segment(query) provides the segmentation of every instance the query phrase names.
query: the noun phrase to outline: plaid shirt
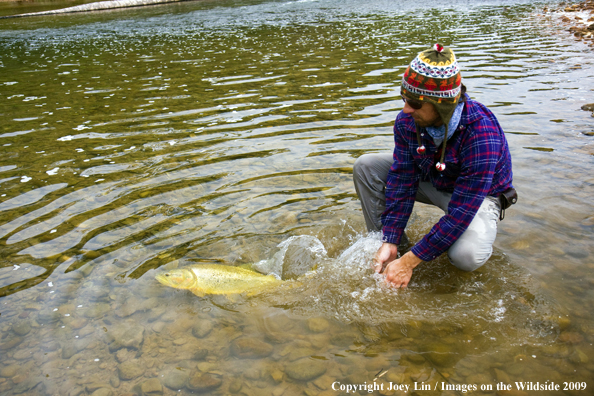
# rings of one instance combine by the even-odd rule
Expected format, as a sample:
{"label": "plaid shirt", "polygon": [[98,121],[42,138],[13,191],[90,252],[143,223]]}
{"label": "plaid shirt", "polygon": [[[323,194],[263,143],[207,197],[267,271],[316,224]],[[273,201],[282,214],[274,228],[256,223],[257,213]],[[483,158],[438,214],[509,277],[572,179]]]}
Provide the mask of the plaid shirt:
{"label": "plaid shirt", "polygon": [[431,181],[436,189],[452,193],[447,212],[419,242],[412,248],[412,252],[424,261],[430,261],[445,252],[464,233],[487,195],[497,197],[512,185],[512,165],[508,145],[503,131],[493,113],[481,103],[472,100],[466,95],[466,101],[459,125],[454,134],[447,142],[445,161],[446,169],[442,172],[437,171],[435,167],[441,153],[423,128],[422,142],[426,148],[425,154],[418,154],[416,150],[418,146],[414,121],[412,117],[402,112],[397,116],[394,127],[395,144],[394,155],[394,162],[389,172],[386,187],[386,209],[381,217],[383,228],[383,241],[398,244],[402,236],[412,210],[420,181]]}

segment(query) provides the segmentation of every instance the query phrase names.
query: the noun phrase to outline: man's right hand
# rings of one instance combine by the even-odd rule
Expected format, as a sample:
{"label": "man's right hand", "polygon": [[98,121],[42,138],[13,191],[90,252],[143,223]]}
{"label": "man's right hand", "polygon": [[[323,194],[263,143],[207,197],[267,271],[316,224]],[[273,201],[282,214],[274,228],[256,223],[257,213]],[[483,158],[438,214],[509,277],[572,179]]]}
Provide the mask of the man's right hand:
{"label": "man's right hand", "polygon": [[384,270],[387,264],[393,261],[397,258],[397,245],[390,243],[384,242],[380,248],[376,253],[374,257],[373,261],[371,265],[376,273],[382,273]]}

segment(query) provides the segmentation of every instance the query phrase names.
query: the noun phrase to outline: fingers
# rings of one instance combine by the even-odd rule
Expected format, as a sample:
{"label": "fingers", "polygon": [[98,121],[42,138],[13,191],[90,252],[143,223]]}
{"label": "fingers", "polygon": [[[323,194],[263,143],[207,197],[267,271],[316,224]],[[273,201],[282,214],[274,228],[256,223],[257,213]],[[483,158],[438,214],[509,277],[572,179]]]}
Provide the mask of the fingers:
{"label": "fingers", "polygon": [[398,261],[393,261],[387,266],[385,270],[386,278],[386,282],[394,287],[399,288],[406,288],[408,285],[412,276],[412,272],[400,267]]}

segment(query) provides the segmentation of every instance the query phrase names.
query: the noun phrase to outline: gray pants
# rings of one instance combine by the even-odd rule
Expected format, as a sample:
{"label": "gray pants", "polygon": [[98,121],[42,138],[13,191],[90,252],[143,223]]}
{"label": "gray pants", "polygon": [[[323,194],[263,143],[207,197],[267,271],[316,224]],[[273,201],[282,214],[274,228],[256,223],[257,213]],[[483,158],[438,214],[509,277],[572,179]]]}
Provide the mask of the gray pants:
{"label": "gray pants", "polygon": [[[455,243],[448,249],[448,256],[452,264],[463,271],[472,271],[482,266],[492,254],[493,246],[496,236],[500,210],[500,204],[496,198],[488,196],[483,202],[473,220],[467,229]],[[393,162],[393,157],[391,153],[385,154],[367,154],[358,158],[354,165],[353,174],[354,184],[362,206],[364,216],[368,231],[382,231],[381,215],[385,209],[385,190],[388,173]],[[429,182],[420,182],[415,201],[440,207],[446,214],[452,194],[439,191]]]}

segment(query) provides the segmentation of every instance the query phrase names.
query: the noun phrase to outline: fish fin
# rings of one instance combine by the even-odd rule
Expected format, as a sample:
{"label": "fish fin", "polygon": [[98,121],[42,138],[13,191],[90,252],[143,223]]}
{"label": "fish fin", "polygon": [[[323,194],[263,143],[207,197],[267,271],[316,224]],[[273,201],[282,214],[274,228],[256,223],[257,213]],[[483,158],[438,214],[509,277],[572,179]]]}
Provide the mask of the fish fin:
{"label": "fish fin", "polygon": [[194,294],[199,297],[204,297],[205,295],[204,291],[200,290],[202,289],[194,288],[190,288],[189,290]]}

